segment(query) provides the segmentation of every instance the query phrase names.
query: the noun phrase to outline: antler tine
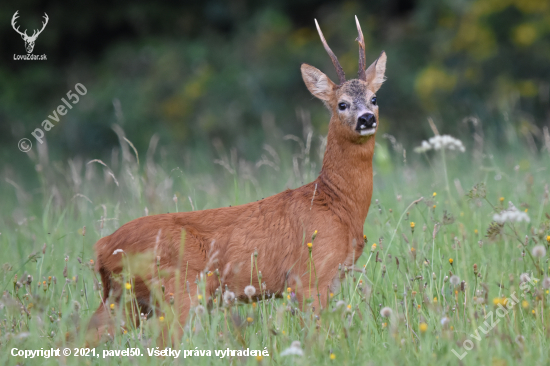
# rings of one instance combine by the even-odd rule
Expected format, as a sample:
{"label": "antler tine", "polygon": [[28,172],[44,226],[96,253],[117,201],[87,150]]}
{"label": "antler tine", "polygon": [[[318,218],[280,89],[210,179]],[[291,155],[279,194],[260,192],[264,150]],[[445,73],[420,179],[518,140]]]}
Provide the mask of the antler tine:
{"label": "antler tine", "polygon": [[344,72],[336,56],[332,51],[328,45],[322,32],[316,19],[315,20],[315,24],[324,47],[326,51],[329,55],[335,68],[339,78],[341,84],[342,84],[346,81]]}
{"label": "antler tine", "polygon": [[358,20],[357,16],[355,16],[356,23],[358,31],[358,36],[356,40],[358,41],[359,45],[359,62],[358,75],[359,79],[366,81],[366,65],[365,46],[363,34]]}
{"label": "antler tine", "polygon": [[11,23],[14,30],[21,35],[25,34],[26,36],[26,30],[23,32],[19,31],[19,26],[16,27],[16,20],[19,16],[18,13],[18,9],[13,16],[12,19]]}
{"label": "antler tine", "polygon": [[42,17],[45,18],[45,22],[42,22],[43,26],[41,30],[39,32],[38,30],[37,36],[43,31],[49,20],[49,18],[45,12],[45,15]]}

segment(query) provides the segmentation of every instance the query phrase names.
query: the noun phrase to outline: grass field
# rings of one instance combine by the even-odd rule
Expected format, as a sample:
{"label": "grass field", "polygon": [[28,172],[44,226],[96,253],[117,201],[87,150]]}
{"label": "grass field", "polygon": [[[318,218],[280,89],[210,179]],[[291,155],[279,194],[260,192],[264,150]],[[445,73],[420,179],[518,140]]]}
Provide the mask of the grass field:
{"label": "grass field", "polygon": [[[546,249],[550,246],[549,151],[534,153],[515,138],[495,149],[489,141],[464,141],[465,153],[443,150],[404,154],[399,142],[377,136],[373,201],[363,230],[369,241],[357,265],[363,272],[341,268],[347,275],[340,292],[332,295],[329,307],[317,318],[309,303],[297,304],[290,288],[282,297],[248,304],[226,303],[220,293],[209,310],[204,293],[201,307],[193,309],[181,340],[181,349],[194,351],[178,358],[149,356],[148,350],[156,347],[162,322],[171,323],[172,330],[182,326],[173,319],[173,304],[164,304],[159,314],[141,322],[139,327],[126,327],[86,356],[75,356],[75,349],[84,347],[84,332],[92,312],[99,306],[101,293],[93,267],[93,243],[130,220],[148,214],[210,208],[246,203],[313,180],[319,168],[324,144],[321,136],[311,135],[307,138],[285,138],[275,147],[266,146],[264,155],[253,162],[241,161],[233,150],[225,154],[220,146],[219,161],[201,161],[199,156],[189,156],[183,169],[180,157],[167,160],[153,140],[149,151],[134,151],[133,146],[121,139],[121,147],[110,160],[89,162],[77,159],[67,162],[51,162],[45,150],[34,156],[38,190],[25,190],[23,182],[9,181],[4,183],[0,232],[3,296],[0,303],[0,363],[4,364],[163,364],[189,362],[193,364],[310,364],[544,365],[549,358],[550,298]],[[12,350],[71,349],[71,356],[26,358],[10,354]],[[270,356],[216,356],[215,350],[264,350],[265,346]],[[123,301],[132,302],[132,274],[126,271],[124,281],[129,283]],[[114,356],[116,350],[139,349],[142,356]],[[508,201],[515,205],[496,224],[494,215],[509,207]],[[123,304],[113,304],[112,313],[121,320]],[[211,352],[211,356],[197,356],[200,350]],[[103,350],[110,350],[113,356],[103,358]]]}

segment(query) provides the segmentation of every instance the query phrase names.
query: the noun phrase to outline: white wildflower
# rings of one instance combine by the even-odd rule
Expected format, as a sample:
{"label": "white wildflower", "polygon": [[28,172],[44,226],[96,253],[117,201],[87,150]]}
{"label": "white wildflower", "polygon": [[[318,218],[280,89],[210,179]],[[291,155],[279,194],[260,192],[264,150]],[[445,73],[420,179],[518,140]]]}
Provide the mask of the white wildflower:
{"label": "white wildflower", "polygon": [[526,222],[530,222],[530,219],[526,212],[519,211],[510,201],[507,210],[503,210],[500,214],[495,214],[492,219],[498,223],[515,222],[520,222],[524,221]]}
{"label": "white wildflower", "polygon": [[423,153],[432,149],[432,147],[428,142],[424,140],[421,145],[421,146],[415,148],[414,151],[417,153]]}
{"label": "white wildflower", "polygon": [[304,354],[303,350],[301,349],[301,345],[300,341],[295,341],[293,342],[292,342],[291,346],[281,352],[280,356],[285,356],[292,355],[303,356]]}
{"label": "white wildflower", "polygon": [[460,151],[461,152],[466,152],[463,143],[459,140],[449,135],[438,135],[431,138],[427,141],[423,140],[421,145],[413,150],[418,153],[422,153],[431,150],[439,150],[443,149]]}

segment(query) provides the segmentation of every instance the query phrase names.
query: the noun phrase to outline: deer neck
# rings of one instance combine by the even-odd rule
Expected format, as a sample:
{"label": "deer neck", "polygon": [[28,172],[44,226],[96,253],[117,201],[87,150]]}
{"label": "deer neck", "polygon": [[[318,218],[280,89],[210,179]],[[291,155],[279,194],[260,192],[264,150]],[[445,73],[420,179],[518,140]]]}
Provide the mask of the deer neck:
{"label": "deer neck", "polygon": [[351,214],[352,218],[359,220],[362,226],[366,218],[371,200],[373,188],[373,173],[372,164],[375,142],[374,135],[354,142],[350,138],[351,131],[347,130],[338,120],[333,121],[336,117],[332,116],[327,139],[327,145],[320,174],[318,178],[320,189],[327,189],[326,193],[331,195],[344,206],[343,208]]}

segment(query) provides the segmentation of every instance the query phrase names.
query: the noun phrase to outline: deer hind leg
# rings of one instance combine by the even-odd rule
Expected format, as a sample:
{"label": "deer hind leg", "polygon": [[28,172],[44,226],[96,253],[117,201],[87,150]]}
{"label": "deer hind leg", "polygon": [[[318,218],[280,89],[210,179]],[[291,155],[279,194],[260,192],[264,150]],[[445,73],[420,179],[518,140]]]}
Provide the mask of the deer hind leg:
{"label": "deer hind leg", "polygon": [[86,346],[94,348],[101,342],[113,336],[115,331],[114,323],[109,311],[107,304],[102,303],[94,313],[89,323],[85,338]]}
{"label": "deer hind leg", "polygon": [[159,343],[160,346],[175,345],[179,344],[183,335],[184,327],[186,326],[191,307],[198,303],[197,294],[197,285],[194,280],[197,273],[193,271],[188,271],[188,279],[182,278],[178,281],[174,275],[168,278],[163,282],[165,289],[163,303],[158,306],[159,311],[157,315],[164,317]]}
{"label": "deer hind leg", "polygon": [[[152,309],[150,301],[150,292],[145,283],[140,277],[135,279],[132,291],[124,290],[122,285],[114,281],[110,281],[111,290],[107,298],[99,306],[93,315],[88,326],[86,337],[86,341],[91,344],[98,344],[101,340],[114,337],[116,331],[120,331],[126,328],[139,326],[142,317],[149,317],[152,313]],[[122,304],[123,295],[123,291],[127,291],[125,295],[126,302]]]}

